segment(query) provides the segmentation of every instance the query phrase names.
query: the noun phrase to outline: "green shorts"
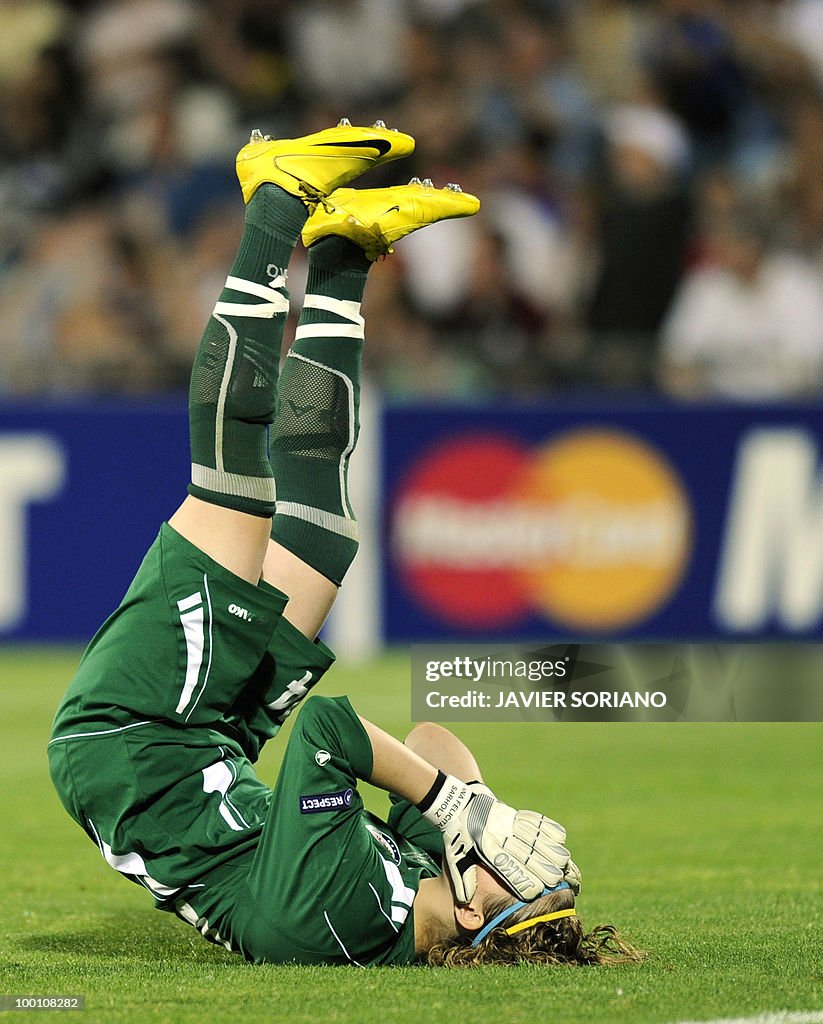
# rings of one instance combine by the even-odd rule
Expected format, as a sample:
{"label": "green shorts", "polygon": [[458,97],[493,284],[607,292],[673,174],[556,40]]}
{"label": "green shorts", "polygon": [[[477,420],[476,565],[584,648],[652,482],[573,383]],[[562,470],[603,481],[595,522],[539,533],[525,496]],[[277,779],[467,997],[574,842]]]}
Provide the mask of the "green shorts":
{"label": "green shorts", "polygon": [[[267,737],[334,661],[334,654],[320,642],[311,643],[281,616],[288,597],[266,584],[254,585],[232,574],[164,524],[116,612],[105,622],[88,647],[56,717],[52,735],[61,736],[140,721],[163,721],[180,726],[212,726],[235,718],[241,730],[262,727]],[[268,722],[256,715],[261,707]]]}
{"label": "green shorts", "polygon": [[[257,847],[271,800],[271,789],[258,779],[252,766],[261,748],[335,660],[323,643],[312,643],[281,616],[288,599],[271,587],[250,585],[223,568],[165,524],[145,558],[122,603],[93,638],[56,716],[49,753],[52,778],[65,808],[95,842],[110,866],[151,890],[159,906],[169,910],[186,895],[221,888],[210,883],[240,872],[244,856]],[[220,908],[204,899],[203,907],[214,915]]]}

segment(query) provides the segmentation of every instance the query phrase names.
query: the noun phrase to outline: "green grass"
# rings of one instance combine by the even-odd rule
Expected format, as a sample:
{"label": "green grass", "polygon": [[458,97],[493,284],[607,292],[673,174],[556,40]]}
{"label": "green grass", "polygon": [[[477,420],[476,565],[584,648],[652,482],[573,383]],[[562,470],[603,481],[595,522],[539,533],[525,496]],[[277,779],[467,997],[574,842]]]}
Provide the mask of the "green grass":
{"label": "green grass", "polygon": [[[585,924],[612,921],[651,955],[643,966],[611,969],[489,969],[462,973],[416,968],[378,969],[253,967],[205,942],[175,918],[152,911],[147,894],[117,878],[63,811],[50,787],[44,752],[53,712],[79,652],[0,648],[1,775],[3,782],[0,833],[0,994],[83,994],[88,1021],[249,1022],[390,1022],[457,1021],[646,1024],[752,1015],[771,1010],[823,1010],[823,724],[537,724],[462,725],[454,729],[474,749],[491,785],[511,803],[543,808],[568,825],[571,846],[585,876],[579,908]],[[408,662],[395,654],[361,670],[336,667],[322,688],[327,693],[347,692],[360,712],[398,734],[408,726]],[[260,771],[273,779],[277,749],[267,752]],[[379,813],[386,804],[377,793],[369,805]]]}

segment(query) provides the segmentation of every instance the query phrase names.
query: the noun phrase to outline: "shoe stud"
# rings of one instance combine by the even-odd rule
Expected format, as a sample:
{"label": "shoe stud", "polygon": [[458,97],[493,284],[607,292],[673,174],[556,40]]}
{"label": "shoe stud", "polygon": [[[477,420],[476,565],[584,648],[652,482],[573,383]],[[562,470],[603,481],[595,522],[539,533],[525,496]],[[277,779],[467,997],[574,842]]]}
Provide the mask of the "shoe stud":
{"label": "shoe stud", "polygon": [[265,141],[267,137],[264,137],[263,133],[258,129],[256,128],[251,131],[249,142],[251,144],[261,143]]}
{"label": "shoe stud", "polygon": [[386,130],[386,124],[383,120],[379,119],[372,124],[373,128]]}
{"label": "shoe stud", "polygon": [[462,189],[460,185],[456,183],[449,183],[444,186],[444,189],[453,192],[457,193],[461,193]]}
{"label": "shoe stud", "polygon": [[422,185],[423,183],[419,177],[415,176],[410,179],[408,183],[410,185]]}
{"label": "shoe stud", "polygon": [[421,183],[424,188],[434,188],[434,185],[432,179],[426,178]]}
{"label": "shoe stud", "polygon": [[342,117],[339,121],[337,127],[351,127],[351,121],[346,117]]}

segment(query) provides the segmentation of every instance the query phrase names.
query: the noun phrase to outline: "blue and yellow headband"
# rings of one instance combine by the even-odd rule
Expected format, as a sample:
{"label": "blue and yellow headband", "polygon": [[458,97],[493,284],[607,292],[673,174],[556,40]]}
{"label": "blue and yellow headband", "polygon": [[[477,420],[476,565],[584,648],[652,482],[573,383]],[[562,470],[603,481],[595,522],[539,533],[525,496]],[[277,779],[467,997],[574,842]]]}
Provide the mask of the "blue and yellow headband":
{"label": "blue and yellow headband", "polygon": [[[525,901],[518,901],[502,911],[486,924],[481,929],[472,941],[471,945],[474,949],[491,931],[527,904]],[[512,935],[536,924],[569,917],[576,916],[576,909],[570,908],[534,917],[505,929],[507,935]],[[551,888],[544,889],[539,898],[557,891],[570,888],[569,884],[564,881]]]}

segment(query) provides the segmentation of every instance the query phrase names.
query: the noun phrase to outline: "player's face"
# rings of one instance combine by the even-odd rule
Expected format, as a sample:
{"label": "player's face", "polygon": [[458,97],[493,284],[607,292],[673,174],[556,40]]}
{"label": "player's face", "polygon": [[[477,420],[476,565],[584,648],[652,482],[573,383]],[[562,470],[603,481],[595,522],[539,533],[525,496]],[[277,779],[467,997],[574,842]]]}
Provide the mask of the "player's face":
{"label": "player's face", "polygon": [[501,899],[510,898],[513,902],[515,898],[512,893],[493,872],[480,864],[477,869],[477,895],[485,902],[497,901]]}

